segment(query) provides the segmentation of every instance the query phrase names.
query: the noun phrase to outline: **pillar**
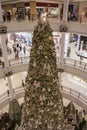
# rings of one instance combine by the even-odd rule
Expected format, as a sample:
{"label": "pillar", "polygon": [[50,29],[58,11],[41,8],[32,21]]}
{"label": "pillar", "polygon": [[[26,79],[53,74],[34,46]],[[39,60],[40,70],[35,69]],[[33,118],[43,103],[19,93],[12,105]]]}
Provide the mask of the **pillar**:
{"label": "pillar", "polygon": [[62,4],[59,4],[58,9],[58,18],[60,19],[61,18],[61,14]]}
{"label": "pillar", "polygon": [[[6,34],[1,34],[1,38],[0,36],[1,42],[1,46],[3,55],[4,63],[4,67],[7,68],[9,67],[8,56],[7,57],[7,52],[6,39]],[[10,94],[11,99],[13,96],[13,91],[12,86],[11,77],[9,76],[8,75],[7,80]]]}
{"label": "pillar", "polygon": [[[61,45],[60,58],[60,64],[63,64],[64,63],[64,59],[65,49],[65,45],[66,33],[64,32],[62,32]],[[64,24],[67,22],[68,10],[69,0],[64,0],[63,14],[63,18]]]}
{"label": "pillar", "polygon": [[81,36],[82,35],[78,34],[77,46],[79,52],[80,48],[81,42],[80,44],[81,40],[80,42],[81,38]]}
{"label": "pillar", "polygon": [[30,0],[30,20],[35,20],[37,18],[36,5],[36,1],[34,0]]}
{"label": "pillar", "polygon": [[78,7],[79,5],[78,10],[78,19],[79,23],[81,19],[81,23],[83,21],[84,17],[84,10],[83,9],[87,3],[79,3]]}
{"label": "pillar", "polygon": [[66,57],[67,55],[67,50],[69,45],[70,37],[70,33],[65,33],[65,45],[64,50]]}
{"label": "pillar", "polygon": [[[3,28],[2,30],[0,29],[0,35],[1,33],[0,38],[0,42],[2,50],[4,62],[4,65],[7,69],[9,66],[9,65],[7,53],[6,39],[6,35],[7,31],[6,32],[7,28],[5,26],[1,25],[0,24],[0,28]],[[9,89],[11,99],[13,97],[13,93],[11,80],[10,76],[8,77],[7,77]],[[0,23],[2,20],[2,13],[0,13]],[[1,9],[1,0],[0,1],[0,11]],[[2,22],[2,24],[3,24],[3,23]]]}
{"label": "pillar", "polygon": [[3,20],[2,19],[2,9],[1,4],[1,0],[0,1],[0,25]]}
{"label": "pillar", "polygon": [[83,45],[84,41],[81,41],[80,50],[81,52],[83,49]]}
{"label": "pillar", "polygon": [[70,33],[62,33],[61,45],[60,58],[60,63],[63,64],[64,58],[65,57],[67,56],[67,50],[69,45]]}
{"label": "pillar", "polygon": [[63,21],[66,21],[67,22],[68,10],[69,0],[64,0],[64,4],[63,11]]}
{"label": "pillar", "polygon": [[65,42],[65,33],[63,31],[62,36],[61,43],[60,56],[60,64],[63,64],[64,62],[64,54]]}

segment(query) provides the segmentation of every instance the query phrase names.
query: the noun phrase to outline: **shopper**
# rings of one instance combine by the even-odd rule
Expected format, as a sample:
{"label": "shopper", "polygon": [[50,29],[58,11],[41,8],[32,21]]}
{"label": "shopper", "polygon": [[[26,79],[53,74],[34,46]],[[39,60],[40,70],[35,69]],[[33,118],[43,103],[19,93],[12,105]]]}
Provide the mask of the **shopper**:
{"label": "shopper", "polygon": [[22,47],[20,43],[20,47],[19,45],[20,49],[20,51],[22,51]]}
{"label": "shopper", "polygon": [[7,11],[7,21],[11,21],[11,15],[9,11]]}
{"label": "shopper", "polygon": [[24,85],[24,80],[22,78],[22,87],[24,87],[25,83]]}
{"label": "shopper", "polygon": [[30,20],[30,10],[28,13],[28,20]]}
{"label": "shopper", "polygon": [[7,91],[8,97],[10,93],[8,89]]}
{"label": "shopper", "polygon": [[3,22],[7,21],[6,20],[6,14],[3,14]]}
{"label": "shopper", "polygon": [[80,17],[80,25],[82,22],[82,14]]}
{"label": "shopper", "polygon": [[38,11],[38,20],[40,20],[41,15],[41,11]]}
{"label": "shopper", "polygon": [[19,50],[17,48],[15,54],[15,59],[19,59]]}
{"label": "shopper", "polygon": [[24,54],[26,54],[26,47],[24,45],[23,50]]}
{"label": "shopper", "polygon": [[83,57],[81,55],[80,58],[80,66],[82,63]]}
{"label": "shopper", "polygon": [[67,52],[67,57],[70,57],[71,49],[72,48],[68,47]]}
{"label": "shopper", "polygon": [[4,70],[4,62],[2,60],[2,67]]}

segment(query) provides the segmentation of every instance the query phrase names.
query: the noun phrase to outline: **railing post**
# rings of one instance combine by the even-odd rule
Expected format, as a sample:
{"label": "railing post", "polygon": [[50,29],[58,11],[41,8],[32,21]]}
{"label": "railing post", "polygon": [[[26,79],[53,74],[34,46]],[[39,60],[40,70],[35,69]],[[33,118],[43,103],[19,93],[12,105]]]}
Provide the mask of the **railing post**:
{"label": "railing post", "polygon": [[61,91],[63,91],[63,86],[61,84]]}
{"label": "railing post", "polygon": [[86,70],[86,63],[84,66],[84,70]]}
{"label": "railing post", "polygon": [[72,91],[72,90],[71,88],[70,91],[70,95]]}
{"label": "railing post", "polygon": [[79,92],[78,97],[79,99],[81,94]]}
{"label": "railing post", "polygon": [[66,64],[66,59],[64,59],[64,64]]}
{"label": "railing post", "polygon": [[23,63],[22,58],[21,56],[21,65]]}
{"label": "railing post", "polygon": [[11,66],[10,61],[11,60],[8,60],[9,64],[9,66]]}
{"label": "railing post", "polygon": [[59,57],[57,57],[57,61],[59,64]]}
{"label": "railing post", "polygon": [[74,67],[76,67],[76,59],[74,62]]}

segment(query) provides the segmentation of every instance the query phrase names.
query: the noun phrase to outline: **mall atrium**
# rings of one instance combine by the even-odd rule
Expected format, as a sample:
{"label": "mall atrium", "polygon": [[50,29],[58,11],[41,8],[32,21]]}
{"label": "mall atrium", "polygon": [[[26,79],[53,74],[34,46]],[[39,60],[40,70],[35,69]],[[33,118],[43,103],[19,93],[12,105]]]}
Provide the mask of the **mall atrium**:
{"label": "mall atrium", "polygon": [[[0,130],[87,130],[87,0],[25,0],[0,0]],[[39,78],[44,71],[47,75],[45,76],[40,83]],[[45,61],[42,54],[46,53],[45,57]],[[30,75],[33,75],[33,80],[31,79]],[[36,63],[41,64],[36,67]],[[39,103],[39,96],[41,104],[37,104]],[[41,67],[38,66],[43,66],[43,71]],[[44,85],[40,86],[41,82]],[[39,50],[41,55],[41,58],[39,54]],[[55,78],[51,80],[52,77],[56,77]],[[47,91],[45,88],[49,87]],[[48,82],[48,86],[45,86],[47,83]],[[43,86],[42,90],[39,89]],[[45,44],[46,41],[49,44]],[[48,72],[50,73],[46,73],[46,69]],[[52,80],[54,84],[52,86]],[[57,84],[58,88],[55,88]],[[52,88],[53,92],[50,92]],[[53,69],[51,72],[50,68]],[[46,61],[48,57],[48,62]],[[34,67],[38,69],[35,70]],[[54,104],[55,100],[57,102]],[[55,54],[54,51],[54,47],[55,49]],[[45,85],[46,79],[47,81]],[[40,115],[38,114],[40,111]]]}

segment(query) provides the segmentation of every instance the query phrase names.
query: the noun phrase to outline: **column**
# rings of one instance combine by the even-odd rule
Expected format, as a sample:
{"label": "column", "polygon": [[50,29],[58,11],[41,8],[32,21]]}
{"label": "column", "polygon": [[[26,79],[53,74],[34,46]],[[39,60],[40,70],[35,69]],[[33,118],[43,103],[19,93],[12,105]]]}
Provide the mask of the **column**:
{"label": "column", "polygon": [[1,4],[1,0],[0,1],[0,25],[2,21],[2,11]]}
{"label": "column", "polygon": [[59,4],[58,9],[58,18],[61,19],[61,14],[62,4]]}
{"label": "column", "polygon": [[[0,30],[0,34],[2,34],[0,35],[0,43],[1,43],[2,53],[3,53],[4,65],[5,67],[9,67],[8,56],[7,56],[7,46],[6,46],[6,33],[7,33],[7,28],[5,26],[2,25],[0,27],[1,28]],[[12,83],[11,83],[11,79],[10,76],[9,77],[7,77],[7,80],[8,80],[9,92],[10,92],[10,96],[12,98],[13,97]],[[0,22],[2,22],[2,14],[0,13]],[[1,10],[1,0],[0,0],[0,10]],[[3,23],[2,23],[3,24]],[[3,29],[2,28],[3,28]],[[1,30],[2,29],[2,30]]]}
{"label": "column", "polygon": [[65,33],[63,31],[62,35],[61,44],[60,57],[60,64],[63,64],[64,62],[64,54],[65,42]]}
{"label": "column", "polygon": [[[1,42],[1,46],[3,55],[4,63],[4,67],[7,68],[9,67],[8,56],[7,57],[7,52],[6,39],[6,34],[1,34],[1,38],[0,36]],[[11,77],[9,75],[7,78],[8,84],[10,95],[11,99],[13,96],[13,91],[12,86]],[[8,73],[8,72],[7,71],[7,73]]]}
{"label": "column", "polygon": [[81,52],[83,49],[83,45],[84,41],[81,41],[80,50]]}
{"label": "column", "polygon": [[30,20],[34,20],[38,17],[37,16],[36,13],[37,15],[36,8],[36,0],[30,0]]}
{"label": "column", "polygon": [[67,56],[67,50],[69,46],[70,34],[71,33],[66,33],[65,36],[65,49],[64,47],[65,56]]}
{"label": "column", "polygon": [[67,22],[68,10],[69,0],[64,0],[64,4],[63,11],[63,21],[66,21]]}
{"label": "column", "polygon": [[82,35],[78,34],[77,46],[77,51],[81,50],[80,49],[80,44],[81,46],[80,40],[81,36]]}
{"label": "column", "polygon": [[78,10],[78,20],[80,23],[83,22],[84,14],[83,7],[85,6],[85,2],[84,4],[80,3],[79,3],[78,7],[79,5]]}
{"label": "column", "polygon": [[[60,57],[60,64],[63,64],[64,62],[64,57],[65,49],[65,45],[66,33],[64,32],[62,32],[61,46]],[[67,21],[68,10],[69,0],[64,0],[63,14],[63,21],[65,21],[64,25]]]}

